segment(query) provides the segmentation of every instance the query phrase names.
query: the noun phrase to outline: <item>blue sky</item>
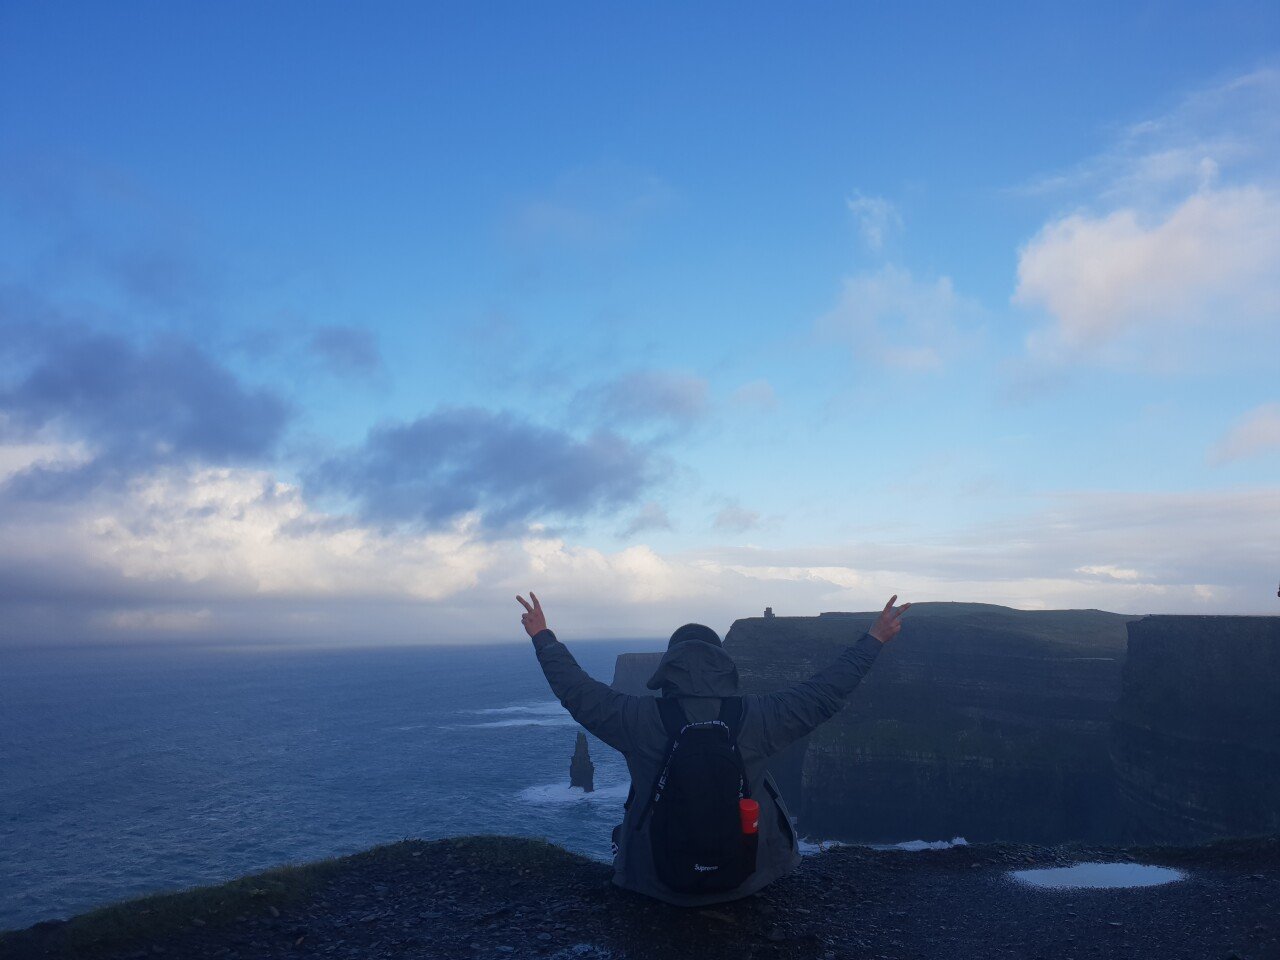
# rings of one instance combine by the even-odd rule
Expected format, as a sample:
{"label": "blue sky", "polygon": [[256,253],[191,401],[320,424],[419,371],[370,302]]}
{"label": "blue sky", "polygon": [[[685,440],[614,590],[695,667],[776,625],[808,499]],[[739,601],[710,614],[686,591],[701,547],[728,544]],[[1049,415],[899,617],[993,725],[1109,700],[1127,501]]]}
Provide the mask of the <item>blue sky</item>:
{"label": "blue sky", "polygon": [[0,507],[2,640],[254,638],[359,642],[508,639],[520,629],[514,593],[539,592],[558,631],[581,636],[660,636],[693,619],[720,629],[768,604],[784,615],[879,606],[888,597],[1157,612],[1275,613],[1280,548],[1280,13],[1273,4],[697,5],[157,4],[0,5]]}

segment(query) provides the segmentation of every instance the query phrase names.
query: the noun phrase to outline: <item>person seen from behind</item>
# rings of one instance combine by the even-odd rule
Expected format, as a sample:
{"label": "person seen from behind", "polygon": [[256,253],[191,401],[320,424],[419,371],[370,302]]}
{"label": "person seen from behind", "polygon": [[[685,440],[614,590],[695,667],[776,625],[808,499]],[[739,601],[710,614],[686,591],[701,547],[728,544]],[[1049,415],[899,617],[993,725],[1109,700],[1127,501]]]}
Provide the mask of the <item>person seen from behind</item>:
{"label": "person seen from behind", "polygon": [[764,763],[772,756],[837,714],[885,645],[896,636],[909,603],[895,608],[896,595],[890,598],[870,629],[845,648],[836,661],[806,680],[770,694],[740,694],[737,667],[713,629],[693,622],[677,629],[647,687],[660,692],[658,697],[627,695],[589,676],[548,626],[538,598],[530,591],[531,603],[517,596],[525,611],[521,619],[552,691],[575,720],[595,736],[624,755],[632,781],[622,824],[614,829],[613,884],[674,905],[699,906],[738,899],[754,893],[798,867],[801,857],[788,811]]}

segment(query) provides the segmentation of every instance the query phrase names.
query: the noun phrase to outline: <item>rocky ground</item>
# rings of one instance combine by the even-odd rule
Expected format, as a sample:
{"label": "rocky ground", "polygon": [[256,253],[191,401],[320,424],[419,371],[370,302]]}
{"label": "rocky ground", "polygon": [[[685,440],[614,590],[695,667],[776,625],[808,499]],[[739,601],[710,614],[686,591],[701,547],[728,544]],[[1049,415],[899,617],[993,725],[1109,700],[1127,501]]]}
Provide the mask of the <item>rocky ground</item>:
{"label": "rocky ground", "polygon": [[[912,853],[843,847],[806,857],[799,871],[749,898],[708,908],[674,908],[612,886],[611,869],[541,841],[498,837],[472,837],[438,841],[406,841],[306,868],[268,872],[218,887],[132,901],[63,922],[45,923],[0,937],[0,958],[67,956],[88,960],[162,958],[496,958],[559,960],[814,958],[942,958],[952,960],[1109,957],[1210,960],[1280,958],[1280,838],[1223,842],[1199,847],[1117,849],[990,844]],[[1044,891],[1008,879],[1009,869],[1101,860],[1164,864],[1188,871],[1188,879],[1159,887],[1112,890]]]}

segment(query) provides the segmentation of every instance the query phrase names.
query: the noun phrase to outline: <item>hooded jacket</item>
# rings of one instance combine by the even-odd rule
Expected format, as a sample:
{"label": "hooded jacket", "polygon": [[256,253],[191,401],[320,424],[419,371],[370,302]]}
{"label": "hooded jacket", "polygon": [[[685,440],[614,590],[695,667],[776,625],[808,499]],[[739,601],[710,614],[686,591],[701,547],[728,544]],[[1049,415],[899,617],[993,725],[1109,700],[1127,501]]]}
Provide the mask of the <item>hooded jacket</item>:
{"label": "hooded jacket", "polygon": [[624,814],[612,880],[614,884],[678,906],[699,906],[738,899],[751,894],[794,869],[801,861],[791,817],[765,764],[767,759],[835,715],[874,662],[882,644],[867,632],[847,647],[836,661],[807,680],[773,693],[741,695],[736,664],[722,646],[693,639],[676,643],[665,653],[647,686],[679,700],[691,723],[716,719],[722,697],[742,695],[743,709],[738,744],[750,785],[750,795],[760,803],[757,868],[741,886],[724,892],[691,895],[672,890],[658,879],[651,855],[647,821],[635,830],[664,758],[668,742],[655,697],[627,695],[587,675],[549,628],[532,637],[537,657],[553,692],[574,719],[594,735],[623,754],[631,776],[633,797]]}

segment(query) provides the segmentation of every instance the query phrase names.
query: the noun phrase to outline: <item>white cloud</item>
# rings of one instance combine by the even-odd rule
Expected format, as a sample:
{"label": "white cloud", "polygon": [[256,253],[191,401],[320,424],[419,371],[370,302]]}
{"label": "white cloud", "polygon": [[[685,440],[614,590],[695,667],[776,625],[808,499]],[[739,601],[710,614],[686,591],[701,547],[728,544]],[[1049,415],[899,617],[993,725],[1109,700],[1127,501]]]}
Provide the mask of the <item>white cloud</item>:
{"label": "white cloud", "polygon": [[100,488],[73,502],[10,502],[0,514],[0,537],[7,545],[0,571],[10,603],[37,606],[55,597],[62,618],[84,615],[91,625],[127,632],[188,632],[215,625],[230,605],[265,602],[281,608],[307,603],[340,604],[388,601],[437,602],[475,586],[497,557],[493,546],[472,534],[476,516],[463,517],[451,530],[424,535],[383,532],[320,513],[308,506],[297,488],[277,482],[268,473],[247,469],[193,469],[172,467],[141,474],[120,488]]}
{"label": "white cloud", "polygon": [[[893,592],[908,600],[982,601],[1024,608],[1096,608],[1127,612],[1210,612],[1255,614],[1274,611],[1275,582],[1280,572],[1280,487],[1179,493],[1075,492],[1047,496],[1039,509],[984,523],[945,537],[900,543],[874,541],[787,549],[725,548],[700,554],[704,562],[757,579],[772,580],[766,601],[781,609],[877,609]],[[812,590],[819,581],[839,581],[831,570],[848,579],[846,589]]]}
{"label": "white cloud", "polygon": [[1220,464],[1248,458],[1280,450],[1280,403],[1268,403],[1251,410],[1235,424],[1209,453],[1209,463]]}
{"label": "white cloud", "polygon": [[1041,312],[1047,322],[1027,336],[1028,355],[1032,360],[1101,362],[1131,368],[1239,367],[1280,348],[1280,326],[1274,322],[1280,306],[1280,71],[1265,68],[1192,93],[1166,114],[1128,125],[1111,148],[1066,173],[1050,175],[1023,193],[1075,192],[1074,209],[1056,214],[1020,249],[1014,303]]}
{"label": "white cloud", "polygon": [[32,467],[52,470],[71,469],[88,463],[93,457],[86,444],[79,442],[70,443],[51,440],[43,442],[0,444],[0,485],[12,477]]}
{"label": "white cloud", "polygon": [[489,550],[469,535],[477,517],[466,516],[447,532],[422,535],[385,534],[311,511],[297,488],[279,483],[261,471],[222,468],[163,470],[135,479],[124,495],[99,504],[81,519],[82,544],[91,556],[128,579],[157,584],[179,581],[254,595],[291,597],[392,596],[429,600],[443,599],[473,584],[493,560]]}
{"label": "white cloud", "polygon": [[1191,91],[1163,115],[1147,118],[1116,129],[1109,147],[1066,170],[1049,173],[1006,191],[1018,196],[1087,195],[1113,207],[1159,208],[1215,183],[1221,170],[1228,170],[1245,182],[1273,177],[1276,172],[1275,148],[1280,130],[1280,69],[1263,68]]}
{"label": "white cloud", "polygon": [[602,605],[618,610],[620,606],[662,603],[685,600],[698,596],[707,588],[704,577],[690,576],[690,568],[685,564],[662,557],[647,545],[635,545],[614,553],[607,553],[594,548],[570,545],[560,538],[526,538],[521,546],[527,558],[524,575],[547,585],[544,592],[549,596],[555,593],[569,608]]}
{"label": "white cloud", "polygon": [[1138,571],[1109,564],[1087,565],[1075,568],[1076,572],[1089,576],[1102,577],[1122,581],[1138,581],[1141,576]]}
{"label": "white cloud", "polygon": [[1054,320],[1053,343],[1074,350],[1092,348],[1138,327],[1157,337],[1171,326],[1198,325],[1219,330],[1231,326],[1248,326],[1275,317],[1280,304],[1280,195],[1252,185],[1236,188],[1201,191],[1185,199],[1166,217],[1150,220],[1129,207],[1097,218],[1078,213],[1049,223],[1020,250],[1015,303],[1043,307]]}
{"label": "white cloud", "polygon": [[752,566],[737,564],[722,567],[752,579],[772,581],[811,581],[850,590],[860,587],[865,583],[866,578],[855,569],[839,566]]}
{"label": "white cloud", "polygon": [[1066,493],[1046,498],[1043,508],[928,541],[850,543],[770,550],[747,546],[663,553],[641,542],[610,552],[535,530],[519,540],[485,541],[470,515],[443,532],[426,535],[368,527],[315,510],[297,489],[253,469],[164,469],[140,477],[125,488],[97,491],[76,502],[32,503],[1,513],[0,640],[45,635],[126,639],[140,635],[327,640],[346,643],[520,639],[516,593],[538,592],[554,628],[567,639],[615,636],[667,636],[679,622],[702,621],[723,632],[736,617],[756,615],[767,605],[796,614],[880,607],[893,592],[905,599],[986,601],[1025,608],[1094,607],[1128,612],[1270,612],[1280,563],[1280,489],[1247,489],[1185,493]]}
{"label": "white cloud", "polygon": [[950,278],[943,276],[932,282],[916,280],[907,269],[888,264],[875,271],[845,278],[838,304],[816,322],[816,332],[821,336],[846,341],[853,346],[855,359],[907,370],[932,370],[942,367],[945,361],[962,352],[975,335],[978,306],[955,292]]}
{"label": "white cloud", "polygon": [[903,226],[902,218],[894,205],[884,197],[866,196],[858,191],[854,197],[846,201],[849,210],[857,220],[862,238],[868,248],[877,253],[881,251],[887,238],[894,233],[901,230]]}

